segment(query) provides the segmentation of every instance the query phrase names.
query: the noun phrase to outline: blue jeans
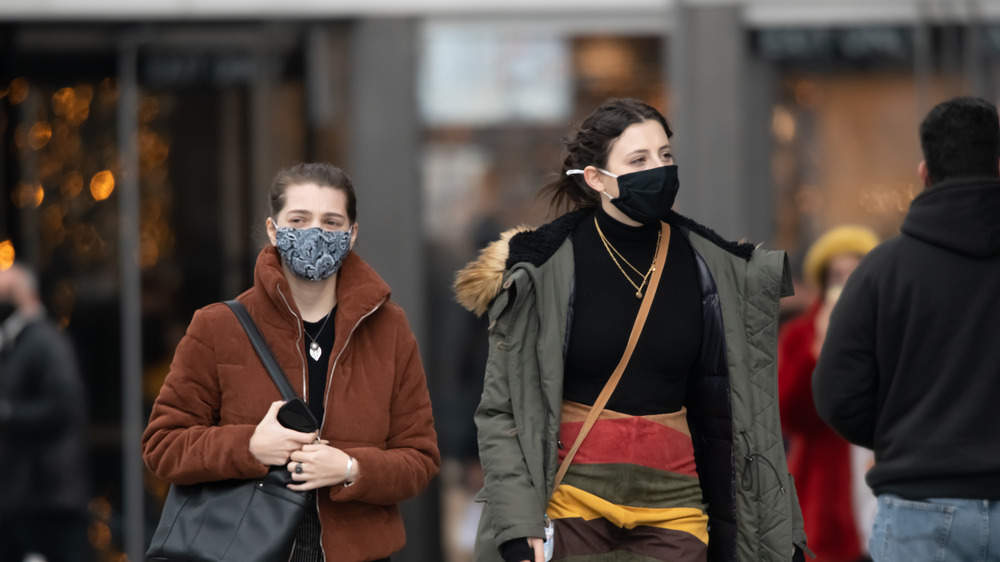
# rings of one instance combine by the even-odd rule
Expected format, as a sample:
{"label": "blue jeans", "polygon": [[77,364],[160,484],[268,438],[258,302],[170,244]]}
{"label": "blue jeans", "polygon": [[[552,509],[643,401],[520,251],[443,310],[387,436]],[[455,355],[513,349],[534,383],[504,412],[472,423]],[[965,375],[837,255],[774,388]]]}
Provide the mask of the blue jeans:
{"label": "blue jeans", "polygon": [[1000,501],[960,499],[928,499],[920,501],[908,500],[889,494],[878,496],[878,508],[869,545],[872,558],[876,562],[1000,562]]}

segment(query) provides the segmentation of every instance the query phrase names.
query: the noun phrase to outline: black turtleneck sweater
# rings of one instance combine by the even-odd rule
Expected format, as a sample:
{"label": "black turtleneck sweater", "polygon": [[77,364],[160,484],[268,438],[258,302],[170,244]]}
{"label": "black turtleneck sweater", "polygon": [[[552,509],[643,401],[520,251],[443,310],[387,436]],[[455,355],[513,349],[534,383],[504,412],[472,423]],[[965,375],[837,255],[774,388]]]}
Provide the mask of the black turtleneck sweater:
{"label": "black turtleneck sweater", "polygon": [[[612,218],[599,208],[593,217],[583,220],[572,234],[575,265],[575,293],[570,324],[570,337],[565,366],[564,399],[590,405],[594,402],[623,355],[641,303],[635,289],[612,259],[598,234],[594,216],[608,242],[645,275],[654,258],[659,225],[628,226]],[[677,228],[672,228],[666,264],[647,320],[628,366],[607,405],[607,409],[632,415],[646,415],[679,411],[683,405],[687,381],[696,366],[702,339],[702,306],[695,259],[689,243]],[[637,285],[641,283],[641,278],[618,257],[619,262]]]}

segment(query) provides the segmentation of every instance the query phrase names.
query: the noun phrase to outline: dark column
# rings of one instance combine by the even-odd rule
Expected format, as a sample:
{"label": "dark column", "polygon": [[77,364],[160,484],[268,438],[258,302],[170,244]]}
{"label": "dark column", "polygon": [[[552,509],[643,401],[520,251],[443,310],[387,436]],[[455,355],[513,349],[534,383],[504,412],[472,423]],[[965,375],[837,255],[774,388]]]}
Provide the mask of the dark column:
{"label": "dark column", "polygon": [[749,50],[748,32],[742,22],[740,6],[735,2],[696,2],[689,0],[676,5],[676,24],[670,44],[669,78],[675,94],[671,118],[676,125],[674,146],[681,172],[682,189],[678,197],[679,211],[708,225],[727,238],[766,241],[773,235],[771,187],[769,167],[771,100],[774,80],[770,64],[753,58]]}
{"label": "dark column", "polygon": [[124,550],[129,560],[142,560],[145,552],[143,493],[143,471],[140,442],[145,423],[142,407],[142,380],[140,274],[137,258],[138,254],[140,202],[136,135],[138,128],[138,110],[137,53],[139,42],[135,35],[129,31],[120,40],[118,78],[119,87],[117,136],[120,149],[120,171],[117,179],[119,195],[119,237],[120,251],[122,351],[122,394],[123,520]]}
{"label": "dark column", "polygon": [[[383,19],[367,18],[355,24],[351,46],[351,104],[349,173],[354,180],[359,202],[359,252],[392,287],[393,300],[405,308],[413,330],[423,347],[425,340],[425,263],[422,230],[422,189],[419,162],[419,142],[420,126],[416,100],[416,58],[417,24],[416,20],[389,18]],[[407,546],[393,557],[394,562],[442,560],[440,534],[440,502],[435,478],[431,487],[418,497],[403,504],[403,513],[407,531]],[[429,385],[434,386],[433,373],[428,373]]]}

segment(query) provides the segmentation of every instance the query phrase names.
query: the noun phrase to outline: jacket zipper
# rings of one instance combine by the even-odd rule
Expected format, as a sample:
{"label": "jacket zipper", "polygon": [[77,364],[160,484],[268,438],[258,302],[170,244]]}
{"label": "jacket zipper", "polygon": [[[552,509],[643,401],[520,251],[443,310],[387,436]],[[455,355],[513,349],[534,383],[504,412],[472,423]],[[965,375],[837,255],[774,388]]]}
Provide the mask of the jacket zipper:
{"label": "jacket zipper", "polygon": [[[332,374],[335,370],[340,358],[349,345],[350,340],[360,323],[379,309],[385,302],[387,298],[383,298],[367,313],[360,318],[359,319],[349,332],[344,345],[335,359],[328,375],[328,379],[332,381]],[[324,404],[328,403],[328,399],[331,385],[328,384],[325,391]],[[327,411],[324,407],[324,415],[320,426],[322,429],[326,417]]]}
{"label": "jacket zipper", "polygon": [[[286,306],[291,315],[297,320],[296,324],[298,333],[295,346],[298,355],[300,359],[303,394],[303,399],[308,404],[308,390],[309,386],[306,376],[306,364],[301,345],[303,327],[301,318],[295,314],[281,290],[280,285],[276,285],[276,290]],[[320,548],[323,553],[323,559],[326,559],[325,552],[322,545],[322,522],[319,516],[319,494],[314,491],[314,506],[320,526]],[[293,540],[293,545],[288,558],[288,562],[290,562],[294,556],[297,545],[297,540]],[[322,428],[321,424],[317,438]],[[325,418],[325,407],[324,409],[324,420]]]}
{"label": "jacket zipper", "polygon": [[303,389],[303,400],[308,403],[308,382],[306,376],[306,362],[300,344],[302,340],[302,319],[294,312],[280,288],[280,285],[276,285],[276,290],[286,306],[291,315],[297,320],[296,324],[297,328],[297,335],[295,348],[300,359],[302,387]]}
{"label": "jacket zipper", "polygon": [[[332,385],[332,375],[340,358],[347,347],[354,332],[360,324],[364,320],[380,308],[386,299],[384,297],[376,306],[358,320],[349,332],[344,345],[335,359],[328,375],[328,379],[329,383],[324,394],[324,406],[328,401],[330,388]],[[324,548],[322,542],[322,521],[320,517],[319,521],[320,531],[320,548],[323,555],[323,560],[327,560]],[[322,433],[322,428],[325,423],[327,412],[327,408],[324,407],[324,414],[320,426],[320,433]],[[319,499],[319,495],[317,492],[316,497],[317,517],[319,509],[318,505]]]}
{"label": "jacket zipper", "polygon": [[[332,375],[340,358],[347,347],[354,332],[360,324],[364,320],[375,312],[385,303],[386,299],[384,297],[367,313],[360,318],[348,333],[347,340],[335,359],[331,368],[328,374],[328,382],[332,382]],[[305,361],[299,344],[302,338],[302,327],[300,322],[297,322],[298,332],[296,343],[296,348],[302,366],[303,390],[304,399],[308,402],[308,385],[305,379]],[[289,305],[287,300],[278,285],[276,289],[290,313],[298,320],[301,320],[294,312]],[[324,559],[326,559],[325,550],[322,544],[322,519],[319,517],[320,529],[320,548],[323,553]],[[322,435],[322,429],[325,423],[327,410],[324,406],[324,414],[319,426],[319,435]],[[324,405],[327,403],[331,384],[327,384],[324,396]],[[317,516],[319,515],[319,493],[315,494],[315,505]]]}

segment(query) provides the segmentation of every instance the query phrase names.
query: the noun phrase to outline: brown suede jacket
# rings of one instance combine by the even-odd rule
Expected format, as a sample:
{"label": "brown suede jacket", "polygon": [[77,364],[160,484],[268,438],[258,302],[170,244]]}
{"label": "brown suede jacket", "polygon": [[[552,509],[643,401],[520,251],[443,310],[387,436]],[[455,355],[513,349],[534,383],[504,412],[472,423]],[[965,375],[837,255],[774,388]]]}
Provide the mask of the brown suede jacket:
{"label": "brown suede jacket", "polygon": [[[363,471],[353,486],[323,487],[317,495],[324,550],[328,560],[358,561],[385,558],[405,545],[405,534],[397,503],[421,493],[441,466],[429,396],[418,348],[402,308],[389,300],[390,287],[353,252],[346,257],[337,282],[336,338],[331,360],[320,436],[356,459]],[[156,401],[142,439],[144,462],[155,475],[178,485],[226,479],[261,477],[268,469],[249,453],[249,439],[272,402],[282,399],[231,309],[218,302],[196,311],[185,335],[178,346],[168,375]],[[274,247],[269,246],[260,252],[255,268],[255,286],[238,297],[254,319],[296,392],[301,396],[308,386],[302,323]]]}

